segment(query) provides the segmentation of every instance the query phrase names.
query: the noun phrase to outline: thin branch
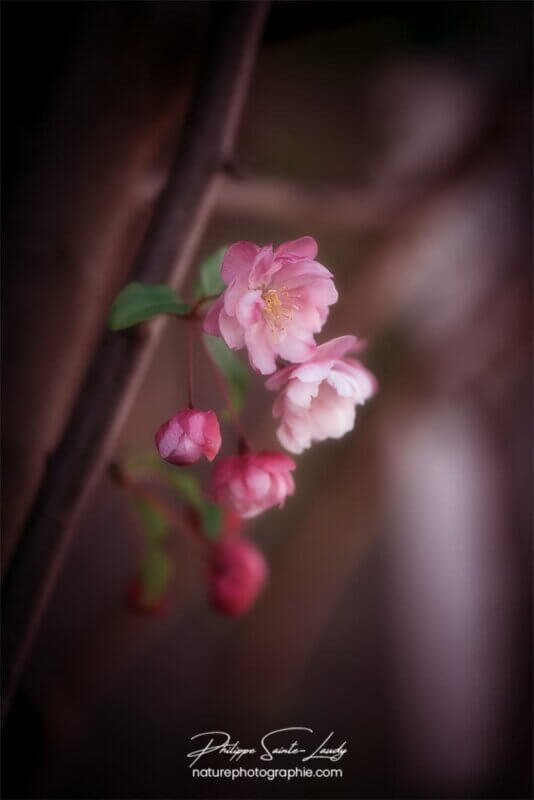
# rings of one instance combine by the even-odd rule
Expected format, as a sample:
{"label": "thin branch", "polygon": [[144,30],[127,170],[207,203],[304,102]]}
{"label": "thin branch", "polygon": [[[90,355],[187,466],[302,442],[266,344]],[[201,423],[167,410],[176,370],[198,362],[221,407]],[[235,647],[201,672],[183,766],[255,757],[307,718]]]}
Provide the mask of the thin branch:
{"label": "thin branch", "polygon": [[418,196],[426,189],[426,185],[412,186],[408,192],[406,187],[397,188],[355,187],[343,187],[315,184],[301,184],[284,178],[249,176],[243,181],[227,175],[222,189],[217,200],[217,212],[232,217],[270,219],[287,223],[311,226],[334,230],[366,230],[384,227],[404,204],[408,195]]}
{"label": "thin branch", "polygon": [[[142,380],[165,320],[157,320],[133,333],[105,335],[90,367],[59,445],[52,457],[5,577],[2,593],[3,612],[3,717],[7,713],[37,627],[53,590],[71,533],[83,505],[105,467],[112,447]],[[201,75],[181,137],[174,164],[132,271],[131,280],[167,282],[175,286],[182,284],[212,209],[222,180],[224,165],[230,163],[237,130],[268,6],[262,2],[212,4],[210,35]]]}
{"label": "thin branch", "polygon": [[193,525],[188,522],[186,518],[178,513],[175,508],[171,506],[161,498],[158,494],[141,482],[132,478],[122,469],[121,465],[115,462],[110,462],[108,469],[111,478],[122,488],[133,496],[139,498],[155,508],[166,518],[171,526],[187,540],[192,540],[204,550],[206,542],[195,529]]}

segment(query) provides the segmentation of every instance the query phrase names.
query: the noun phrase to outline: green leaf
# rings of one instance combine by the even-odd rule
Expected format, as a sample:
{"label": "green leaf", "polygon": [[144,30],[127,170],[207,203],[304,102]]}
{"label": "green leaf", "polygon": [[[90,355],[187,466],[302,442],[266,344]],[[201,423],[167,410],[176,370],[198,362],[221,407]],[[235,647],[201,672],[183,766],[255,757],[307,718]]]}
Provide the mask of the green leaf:
{"label": "green leaf", "polygon": [[125,286],[118,295],[111,307],[108,320],[111,330],[119,330],[127,328],[152,318],[160,313],[168,313],[178,315],[184,315],[191,310],[190,306],[182,302],[173,288],[163,284],[143,284],[134,282]]}
{"label": "green leaf", "polygon": [[161,462],[163,468],[158,470],[164,474],[168,484],[173,488],[190,504],[199,510],[203,502],[203,495],[198,481],[193,475],[181,472],[174,467],[170,467],[165,462]]}
{"label": "green leaf", "polygon": [[233,407],[235,412],[239,413],[243,406],[246,394],[248,375],[246,370],[241,360],[226,344],[223,340],[216,337],[204,335],[204,341],[207,349],[212,359],[223,375],[226,381],[229,391]]}
{"label": "green leaf", "polygon": [[206,500],[200,512],[202,517],[204,532],[207,537],[213,539],[218,538],[221,532],[223,518],[221,508],[217,505]]}
{"label": "green leaf", "polygon": [[[189,472],[185,472],[165,462],[154,451],[147,451],[143,453],[132,451],[125,461],[126,468],[129,475],[146,479],[157,475],[163,479],[168,487],[176,491],[181,497],[183,501],[194,508],[198,513],[202,521],[203,533],[210,538],[215,538],[220,534],[222,527],[222,512],[220,508],[209,500],[203,491],[197,478]],[[142,521],[146,540],[157,541],[163,539],[168,531],[169,523],[164,514],[147,501],[137,498],[135,505]]]}
{"label": "green leaf", "polygon": [[[217,505],[206,499],[200,487],[198,480],[192,475],[180,472],[171,467],[170,470],[165,469],[165,476],[169,485],[178,491],[185,501],[195,508],[201,517],[204,533],[210,538],[216,538],[220,532],[222,521],[222,514],[220,509]],[[169,466],[164,464],[165,467]]]}
{"label": "green leaf", "polygon": [[141,521],[144,535],[146,539],[153,542],[160,541],[166,537],[169,527],[169,521],[165,514],[150,502],[140,498],[135,498],[133,503]]}
{"label": "green leaf", "polygon": [[149,605],[157,601],[165,591],[172,573],[172,563],[169,557],[163,548],[159,545],[153,545],[147,549],[141,563],[139,573],[142,586],[142,594],[143,602]]}
{"label": "green leaf", "polygon": [[199,278],[195,290],[195,298],[198,299],[205,296],[219,294],[226,288],[226,286],[220,275],[220,270],[222,262],[227,246],[223,246],[208,256],[201,264],[199,272]]}

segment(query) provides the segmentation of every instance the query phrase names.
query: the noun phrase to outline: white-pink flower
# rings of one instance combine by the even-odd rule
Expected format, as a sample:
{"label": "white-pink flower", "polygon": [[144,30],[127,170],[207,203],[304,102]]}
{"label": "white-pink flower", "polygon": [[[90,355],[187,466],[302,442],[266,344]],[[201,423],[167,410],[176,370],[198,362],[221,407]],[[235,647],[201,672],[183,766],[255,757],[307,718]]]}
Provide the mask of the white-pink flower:
{"label": "white-pink flower", "polygon": [[294,453],[300,453],[311,445],[312,441],[321,441],[328,438],[339,438],[353,428],[357,406],[362,404],[373,395],[377,388],[377,382],[373,375],[356,359],[346,357],[346,353],[361,350],[363,345],[353,336],[342,336],[318,346],[310,357],[301,364],[280,369],[266,381],[267,389],[280,390],[273,406],[273,417],[282,419],[277,434],[280,442],[288,450]]}
{"label": "white-pink flower", "polygon": [[158,451],[161,458],[175,465],[188,465],[196,462],[204,455],[209,461],[213,461],[221,446],[221,437],[219,424],[216,414],[212,411],[203,411],[188,408],[180,411],[169,420],[161,425],[155,435],[155,440]]}
{"label": "white-pink flower", "polygon": [[338,295],[330,272],[315,260],[318,246],[312,237],[307,236],[281,245],[273,251],[272,245],[261,248],[251,242],[237,242],[227,249],[221,268],[221,276],[228,287],[209,309],[204,320],[205,333],[222,337],[231,349],[247,348],[251,366],[263,374],[275,372],[277,356],[294,363],[301,362],[311,354],[314,346],[314,334],[320,331],[328,315],[328,307],[337,301]]}
{"label": "white-pink flower", "polygon": [[291,472],[296,466],[292,458],[280,452],[247,453],[222,458],[213,470],[213,494],[216,501],[244,518],[251,518],[276,505],[283,506],[286,496],[293,494],[295,486]]}

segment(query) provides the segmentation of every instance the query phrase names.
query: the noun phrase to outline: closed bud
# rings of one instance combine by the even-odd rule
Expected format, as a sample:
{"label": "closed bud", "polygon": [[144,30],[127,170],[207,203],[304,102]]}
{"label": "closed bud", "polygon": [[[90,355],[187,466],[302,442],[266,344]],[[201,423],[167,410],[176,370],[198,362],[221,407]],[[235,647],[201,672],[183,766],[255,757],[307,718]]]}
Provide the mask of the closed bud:
{"label": "closed bud", "polygon": [[211,544],[208,569],[208,577],[210,601],[214,609],[225,615],[238,616],[250,610],[264,586],[268,576],[268,569],[264,556],[256,546],[244,538],[238,536],[228,539],[223,539]]}
{"label": "closed bud", "polygon": [[203,455],[211,462],[216,456],[221,446],[221,435],[217,415],[212,411],[203,411],[188,408],[180,411],[158,429],[155,436],[156,445],[161,458],[174,465],[187,465],[196,463]]}

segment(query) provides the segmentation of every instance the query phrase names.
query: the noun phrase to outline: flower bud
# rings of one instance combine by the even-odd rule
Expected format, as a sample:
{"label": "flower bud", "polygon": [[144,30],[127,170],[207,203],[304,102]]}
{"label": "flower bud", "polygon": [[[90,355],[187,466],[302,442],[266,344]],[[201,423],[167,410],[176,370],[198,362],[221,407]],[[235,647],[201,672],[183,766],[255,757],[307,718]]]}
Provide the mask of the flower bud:
{"label": "flower bud", "polygon": [[268,576],[268,569],[264,556],[256,546],[244,538],[238,536],[214,542],[211,546],[208,569],[208,576],[210,603],[218,612],[232,616],[238,616],[250,610],[264,586]]}
{"label": "flower bud", "polygon": [[214,469],[213,480],[213,493],[217,502],[244,518],[251,518],[276,505],[283,506],[286,497],[294,492],[295,485],[290,471],[296,467],[295,462],[288,456],[280,452],[262,452],[258,453],[247,453],[228,457],[221,460]]}
{"label": "flower bud", "polygon": [[197,462],[203,455],[211,462],[217,454],[221,446],[221,437],[219,425],[216,415],[213,411],[203,411],[188,408],[180,411],[158,429],[155,436],[156,445],[161,458],[175,465],[187,465]]}

